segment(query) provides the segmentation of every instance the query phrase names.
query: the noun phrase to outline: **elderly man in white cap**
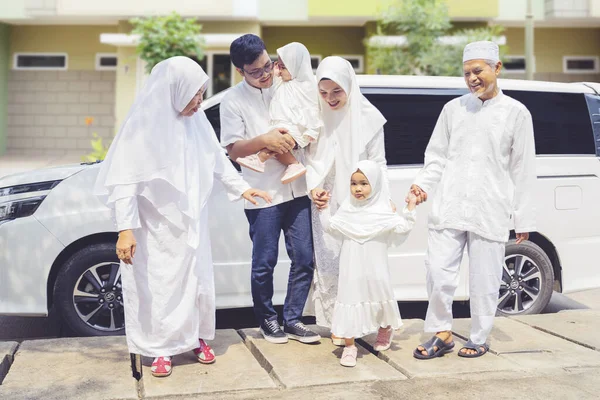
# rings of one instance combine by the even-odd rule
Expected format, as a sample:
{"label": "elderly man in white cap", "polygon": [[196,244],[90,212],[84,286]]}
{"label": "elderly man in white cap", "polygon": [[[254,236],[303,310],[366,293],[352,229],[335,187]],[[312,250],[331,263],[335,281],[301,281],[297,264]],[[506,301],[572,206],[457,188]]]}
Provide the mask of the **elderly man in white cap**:
{"label": "elderly man in white cap", "polygon": [[410,189],[422,202],[436,189],[429,221],[428,250],[426,260],[429,301],[424,331],[437,334],[427,342],[416,348],[413,354],[417,359],[429,359],[441,356],[455,347],[452,337],[452,301],[459,279],[459,269],[466,246],[469,258],[469,271],[471,326],[470,339],[457,355],[464,357],[478,357],[490,350],[486,340],[493,326],[503,268],[505,243],[508,239],[511,228],[515,228],[517,244],[529,239],[529,233],[535,230],[533,189],[536,181],[533,125],[530,113],[523,104],[503,94],[496,81],[501,69],[498,46],[493,42],[483,41],[468,44],[464,49],[463,62],[464,77],[470,93],[447,103],[442,110],[425,153],[425,164]]}

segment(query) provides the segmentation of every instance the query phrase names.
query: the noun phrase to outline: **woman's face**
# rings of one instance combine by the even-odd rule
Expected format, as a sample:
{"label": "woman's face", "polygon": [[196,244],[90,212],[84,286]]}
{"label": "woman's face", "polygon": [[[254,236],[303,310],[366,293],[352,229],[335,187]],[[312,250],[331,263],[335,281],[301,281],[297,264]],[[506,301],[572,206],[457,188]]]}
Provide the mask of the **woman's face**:
{"label": "woman's face", "polygon": [[338,110],[345,106],[348,100],[347,93],[335,82],[331,80],[321,80],[319,83],[319,92],[321,96],[327,103],[332,110]]}
{"label": "woman's face", "polygon": [[183,116],[189,117],[194,115],[198,111],[203,99],[204,94],[206,90],[206,85],[204,85],[196,94],[180,114]]}

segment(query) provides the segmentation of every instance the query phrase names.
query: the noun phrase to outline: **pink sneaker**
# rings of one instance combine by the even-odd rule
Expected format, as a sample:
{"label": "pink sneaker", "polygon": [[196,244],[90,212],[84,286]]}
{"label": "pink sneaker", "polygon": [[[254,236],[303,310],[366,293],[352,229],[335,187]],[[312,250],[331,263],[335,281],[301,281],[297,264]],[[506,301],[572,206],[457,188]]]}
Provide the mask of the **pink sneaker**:
{"label": "pink sneaker", "polygon": [[214,363],[216,359],[215,354],[211,347],[202,339],[199,339],[199,347],[193,350],[193,351],[197,358],[199,362],[205,364],[209,364]]}
{"label": "pink sneaker", "polygon": [[281,180],[282,184],[287,184],[297,179],[302,176],[306,173],[306,169],[302,164],[298,163],[296,164],[290,164],[287,168]]}
{"label": "pink sneaker", "polygon": [[259,159],[258,155],[254,154],[246,157],[242,157],[235,160],[237,163],[246,168],[260,173],[264,173],[265,167],[265,163]]}
{"label": "pink sneaker", "polygon": [[155,358],[152,364],[151,368],[151,372],[153,376],[158,377],[165,377],[169,376],[172,372],[172,366],[170,357],[165,356],[163,357],[159,357]]}
{"label": "pink sneaker", "polygon": [[383,351],[387,350],[391,347],[392,337],[393,339],[394,330],[390,327],[385,328],[379,328],[377,338],[374,346],[373,347],[375,351]]}
{"label": "pink sneaker", "polygon": [[354,344],[353,346],[346,346],[343,351],[342,356],[340,360],[340,364],[343,366],[348,367],[352,367],[356,366],[357,354],[357,348]]}

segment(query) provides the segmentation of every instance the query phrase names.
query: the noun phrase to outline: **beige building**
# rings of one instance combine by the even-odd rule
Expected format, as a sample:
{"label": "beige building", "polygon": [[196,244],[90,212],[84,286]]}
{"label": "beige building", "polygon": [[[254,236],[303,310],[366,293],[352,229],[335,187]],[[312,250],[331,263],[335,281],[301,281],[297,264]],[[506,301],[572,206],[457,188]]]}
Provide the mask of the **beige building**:
{"label": "beige building", "polygon": [[[297,0],[285,2],[278,0],[172,0],[167,2],[160,0],[12,0],[0,2],[0,154],[5,151],[26,154],[61,154],[67,152],[88,152],[93,132],[110,141],[145,79],[144,64],[135,54],[135,38],[127,21],[134,16],[167,14],[175,10],[184,16],[195,17],[203,26],[202,35],[206,45],[206,57],[201,63],[212,79],[209,95],[218,92],[236,83],[239,78],[231,65],[228,51],[231,41],[243,33],[255,33],[263,38],[270,52],[291,41],[303,42],[312,54],[314,65],[328,55],[341,55],[350,60],[359,74],[368,72],[364,43],[374,30],[376,16],[389,0]],[[600,81],[600,0],[533,0],[536,27],[535,36],[535,79],[557,81]],[[506,27],[504,39],[509,48],[508,77],[524,78],[524,40],[525,0],[481,0],[474,2],[447,0],[451,17],[456,28],[500,24]],[[88,117],[94,118],[90,127],[85,124]]]}

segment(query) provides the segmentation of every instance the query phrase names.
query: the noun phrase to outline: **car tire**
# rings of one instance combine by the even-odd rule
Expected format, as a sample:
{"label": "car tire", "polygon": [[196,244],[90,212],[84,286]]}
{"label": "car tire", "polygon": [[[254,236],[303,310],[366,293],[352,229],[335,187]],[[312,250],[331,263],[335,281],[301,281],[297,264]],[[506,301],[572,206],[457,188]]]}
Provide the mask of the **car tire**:
{"label": "car tire", "polygon": [[511,240],[506,244],[504,268],[501,287],[499,293],[497,316],[507,316],[537,314],[543,311],[551,299],[554,282],[554,270],[549,257],[538,245],[530,241],[525,241],[517,245],[515,240]]}
{"label": "car tire", "polygon": [[54,303],[65,324],[78,336],[111,336],[124,334],[124,314],[119,260],[116,255],[115,243],[101,243],[89,245],[73,254],[62,266],[57,276],[54,287]]}

